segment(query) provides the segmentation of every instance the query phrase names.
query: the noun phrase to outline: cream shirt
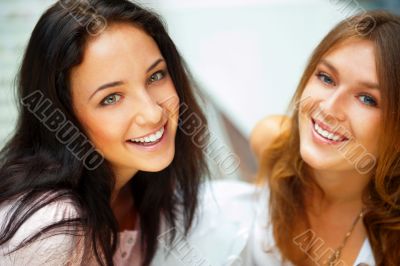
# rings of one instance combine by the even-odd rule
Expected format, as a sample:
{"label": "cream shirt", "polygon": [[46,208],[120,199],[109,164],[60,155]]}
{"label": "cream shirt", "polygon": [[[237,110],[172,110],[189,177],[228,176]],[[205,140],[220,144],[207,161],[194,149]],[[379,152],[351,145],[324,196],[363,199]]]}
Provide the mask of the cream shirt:
{"label": "cream shirt", "polygon": [[[254,187],[245,183],[226,181],[218,181],[204,184],[201,188],[199,195],[199,207],[192,228],[187,237],[184,236],[180,219],[176,228],[168,228],[164,225],[158,238],[159,247],[151,264],[153,266],[182,266],[236,265],[241,260],[240,255],[246,243],[255,215],[252,202],[254,202]],[[35,266],[40,265],[82,265],[81,259],[84,252],[81,238],[63,234],[42,238],[16,252],[6,255],[7,251],[46,226],[67,218],[77,217],[78,213],[73,204],[66,200],[55,202],[44,207],[32,215],[19,229],[14,237],[7,244],[0,246],[0,266],[23,265]],[[125,231],[121,233],[117,251],[114,256],[114,264],[118,266],[128,265],[133,266],[140,265],[139,231]],[[6,212],[17,203],[13,201],[0,206],[0,223],[4,224]],[[174,230],[177,235],[171,246],[167,238]]]}
{"label": "cream shirt", "polygon": [[[276,265],[293,266],[289,263],[281,264],[282,259],[279,251],[275,245],[271,222],[268,220],[269,214],[268,206],[269,190],[266,186],[258,189],[258,202],[256,203],[257,209],[257,215],[249,238],[245,248],[242,253],[242,256],[244,265],[260,266],[269,265]],[[375,262],[369,240],[367,238],[363,244],[354,265],[370,266],[374,266]]]}
{"label": "cream shirt", "polygon": [[[199,208],[192,227],[187,237],[183,235],[179,220],[176,228],[168,228],[164,225],[158,238],[159,246],[151,265],[156,266],[265,266],[282,265],[279,251],[275,247],[271,225],[268,219],[268,188],[257,188],[247,183],[234,181],[215,181],[206,183],[202,186],[199,196]],[[24,223],[8,245],[0,246],[0,266],[23,265],[35,266],[40,265],[80,265],[80,260],[82,253],[81,244],[78,238],[68,235],[58,235],[42,239],[8,256],[4,256],[5,252],[31,234],[38,231],[46,225],[59,221],[64,218],[77,216],[77,212],[72,203],[64,201],[51,204],[41,209]],[[120,266],[130,265],[135,266],[139,265],[140,256],[139,231],[125,231],[120,234],[120,240],[114,259],[115,265]],[[375,264],[368,238],[364,243],[356,261],[355,265],[362,263],[372,266]],[[0,221],[3,221],[6,209],[7,211],[15,202],[0,206]],[[171,246],[168,241],[168,237],[173,231],[177,235]]]}

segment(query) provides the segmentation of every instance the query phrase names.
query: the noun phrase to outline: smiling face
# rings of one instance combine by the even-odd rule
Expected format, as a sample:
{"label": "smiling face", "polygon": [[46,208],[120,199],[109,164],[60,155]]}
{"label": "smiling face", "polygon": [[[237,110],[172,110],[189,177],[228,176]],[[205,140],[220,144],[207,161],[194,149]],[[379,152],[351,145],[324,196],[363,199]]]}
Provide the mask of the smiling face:
{"label": "smiling face", "polygon": [[109,25],[106,31],[94,39],[89,40],[85,48],[83,62],[71,71],[71,89],[73,106],[77,117],[85,129],[89,138],[98,150],[102,152],[105,158],[111,165],[117,177],[125,179],[132,177],[137,171],[147,171],[152,172],[159,171],[167,167],[173,159],[175,151],[175,137],[177,128],[179,99],[172,81],[168,73],[167,66],[154,40],[142,30],[131,25],[122,23]]}
{"label": "smiling face", "polygon": [[317,66],[313,74],[306,85],[301,97],[299,113],[300,151],[303,160],[315,170],[351,171],[357,170],[354,163],[363,158],[376,158],[378,154],[379,131],[381,124],[380,94],[375,63],[374,46],[372,42],[365,40],[352,39],[346,41],[324,56]]}

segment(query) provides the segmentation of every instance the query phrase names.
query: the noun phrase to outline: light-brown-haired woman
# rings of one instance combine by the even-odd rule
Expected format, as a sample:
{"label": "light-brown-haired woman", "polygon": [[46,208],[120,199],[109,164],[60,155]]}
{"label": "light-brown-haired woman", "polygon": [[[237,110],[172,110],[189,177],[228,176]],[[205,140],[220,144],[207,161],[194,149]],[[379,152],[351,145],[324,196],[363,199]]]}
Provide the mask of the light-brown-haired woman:
{"label": "light-brown-haired woman", "polygon": [[312,54],[292,101],[292,112],[290,116],[271,116],[258,123],[251,136],[251,145],[260,162],[259,179],[267,184],[260,202],[261,209],[244,255],[248,265],[400,265],[400,142],[400,18],[385,11],[369,11],[364,14],[351,17],[341,22],[325,37]]}

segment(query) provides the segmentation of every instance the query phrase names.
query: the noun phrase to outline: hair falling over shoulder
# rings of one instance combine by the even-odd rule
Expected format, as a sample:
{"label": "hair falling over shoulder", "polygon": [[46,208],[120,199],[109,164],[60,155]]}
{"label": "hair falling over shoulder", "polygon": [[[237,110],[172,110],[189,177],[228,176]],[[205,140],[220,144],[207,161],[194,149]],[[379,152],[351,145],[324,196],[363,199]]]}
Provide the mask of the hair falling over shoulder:
{"label": "hair falling over shoulder", "polygon": [[[82,62],[86,41],[100,34],[104,26],[114,23],[127,23],[140,28],[154,39],[166,63],[182,106],[179,110],[180,119],[184,121],[195,113],[206,126],[206,119],[198,103],[191,77],[176,47],[170,38],[160,17],[156,14],[128,0],[94,0],[64,1],[60,0],[50,7],[40,18],[32,33],[24,55],[18,77],[17,91],[19,115],[16,129],[14,134],[0,153],[0,203],[23,196],[18,205],[7,217],[11,217],[0,232],[0,245],[6,245],[22,224],[40,208],[63,197],[73,200],[80,217],[70,220],[66,220],[43,229],[41,233],[67,227],[77,229],[70,234],[83,234],[86,242],[85,254],[93,254],[99,265],[113,265],[113,256],[116,250],[118,235],[118,224],[111,208],[111,197],[115,182],[110,165],[105,160],[94,169],[90,169],[74,153],[74,149],[81,147],[85,143],[75,143],[75,147],[63,144],[50,129],[22,104],[21,100],[36,93],[52,104],[52,108],[62,113],[72,126],[84,135],[88,135],[73,112],[69,79],[72,68]],[[165,223],[172,227],[182,220],[182,226],[187,232],[191,225],[197,206],[197,195],[200,183],[207,172],[206,161],[202,150],[191,141],[191,136],[186,135],[178,129],[175,142],[176,148],[174,159],[166,169],[156,173],[138,172],[132,180],[131,188],[140,221],[140,234],[142,246],[142,265],[149,265],[157,250],[160,228]],[[36,200],[47,191],[54,191],[53,196],[35,205]]]}
{"label": "hair falling over shoulder", "polygon": [[284,259],[299,265],[306,259],[306,255],[293,243],[293,238],[309,227],[304,209],[303,191],[314,184],[307,176],[305,164],[300,155],[298,116],[298,104],[302,93],[308,81],[313,74],[321,58],[338,45],[351,38],[370,40],[374,42],[377,72],[382,98],[382,136],[379,153],[370,183],[365,194],[364,200],[367,211],[364,216],[363,220],[372,248],[377,265],[384,266],[391,266],[400,265],[400,160],[400,62],[400,17],[385,11],[369,11],[364,13],[347,18],[332,29],[316,48],[310,58],[291,103],[291,118],[290,127],[277,138],[273,145],[263,152],[260,163],[259,180],[267,180],[270,187],[270,215],[276,243]]}

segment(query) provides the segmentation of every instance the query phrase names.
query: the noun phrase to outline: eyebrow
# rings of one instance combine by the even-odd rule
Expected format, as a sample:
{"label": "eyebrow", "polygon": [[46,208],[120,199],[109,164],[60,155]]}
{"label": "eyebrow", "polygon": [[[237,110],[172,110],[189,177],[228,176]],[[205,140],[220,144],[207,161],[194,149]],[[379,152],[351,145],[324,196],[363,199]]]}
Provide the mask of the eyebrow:
{"label": "eyebrow", "polygon": [[[338,76],[338,71],[330,62],[325,59],[321,59],[319,63],[324,65],[331,70],[334,74]],[[360,85],[366,87],[370,89],[379,89],[379,85],[375,83],[366,81],[361,81],[363,82],[359,82]]]}
{"label": "eyebrow", "polygon": [[360,82],[360,84],[364,86],[365,87],[366,87],[370,89],[375,89],[379,90],[379,85],[375,83],[367,82]]}
{"label": "eyebrow", "polygon": [[161,58],[160,58],[154,62],[147,70],[146,73],[150,72],[152,70],[156,67],[162,62],[165,60]]}
{"label": "eyebrow", "polygon": [[[113,82],[107,83],[103,85],[102,85],[95,90],[89,98],[89,100],[98,92],[102,90],[106,89],[123,85],[126,82],[122,81],[115,81]],[[160,63],[164,61],[164,59],[160,58],[154,62],[146,71],[146,73],[150,72],[152,70],[157,67]]]}

